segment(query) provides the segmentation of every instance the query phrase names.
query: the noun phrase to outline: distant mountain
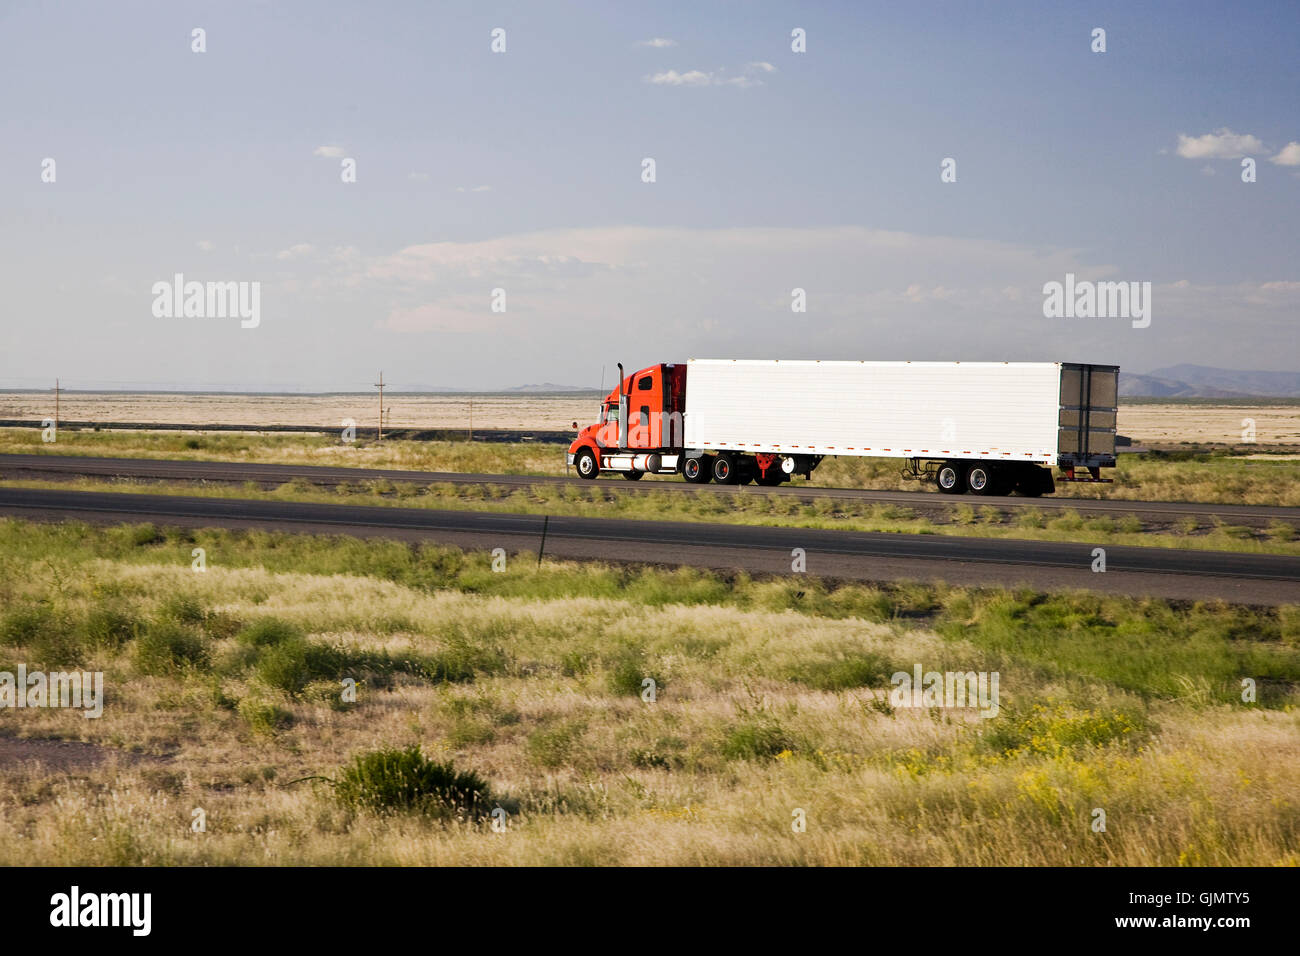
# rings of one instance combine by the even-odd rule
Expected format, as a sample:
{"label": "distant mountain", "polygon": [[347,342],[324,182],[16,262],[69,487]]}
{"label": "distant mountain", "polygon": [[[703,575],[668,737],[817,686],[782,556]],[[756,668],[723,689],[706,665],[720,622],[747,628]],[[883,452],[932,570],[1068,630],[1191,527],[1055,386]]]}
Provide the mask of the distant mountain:
{"label": "distant mountain", "polygon": [[507,392],[545,393],[568,392],[593,392],[598,390],[590,387],[553,384],[555,383],[543,383],[541,384],[527,384],[503,389]]}
{"label": "distant mountain", "polygon": [[1293,398],[1300,397],[1300,372],[1284,372],[1234,370],[1186,364],[1153,370],[1147,374],[1120,373],[1119,393],[1123,397],[1197,397],[1204,398],[1281,397]]}

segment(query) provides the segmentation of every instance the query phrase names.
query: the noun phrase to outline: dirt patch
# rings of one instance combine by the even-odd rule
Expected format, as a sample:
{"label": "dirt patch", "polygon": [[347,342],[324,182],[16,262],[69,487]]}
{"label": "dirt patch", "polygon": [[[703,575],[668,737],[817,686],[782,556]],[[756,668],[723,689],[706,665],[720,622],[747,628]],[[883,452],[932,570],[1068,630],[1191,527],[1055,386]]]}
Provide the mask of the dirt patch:
{"label": "dirt patch", "polygon": [[103,764],[115,755],[130,760],[139,759],[135,755],[125,754],[114,749],[84,742],[33,738],[20,738],[0,736],[0,773],[27,768],[33,765],[42,770],[49,771],[67,772],[93,769]]}

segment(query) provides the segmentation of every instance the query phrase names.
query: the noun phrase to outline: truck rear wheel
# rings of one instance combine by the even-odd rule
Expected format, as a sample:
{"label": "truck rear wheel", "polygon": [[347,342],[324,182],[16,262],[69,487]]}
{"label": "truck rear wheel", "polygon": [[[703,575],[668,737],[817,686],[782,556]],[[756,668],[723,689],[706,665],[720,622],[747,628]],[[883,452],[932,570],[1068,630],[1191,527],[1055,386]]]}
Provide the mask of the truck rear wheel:
{"label": "truck rear wheel", "polygon": [[706,456],[689,457],[684,460],[682,466],[682,473],[685,480],[691,483],[706,484],[711,478],[711,464]]}
{"label": "truck rear wheel", "polygon": [[966,477],[965,470],[961,463],[953,461],[954,462],[944,462],[935,473],[935,482],[940,492],[947,494],[962,494],[966,489]]}
{"label": "truck rear wheel", "polygon": [[980,463],[976,463],[969,468],[966,475],[966,482],[967,490],[974,495],[985,496],[994,493],[995,482],[993,470],[990,466]]}
{"label": "truck rear wheel", "polygon": [[575,458],[575,467],[579,477],[589,480],[595,479],[599,473],[599,468],[595,456],[590,449],[584,448],[578,452]]}
{"label": "truck rear wheel", "polygon": [[713,459],[712,470],[713,479],[720,484],[736,484],[740,476],[737,462],[730,455],[720,455]]}

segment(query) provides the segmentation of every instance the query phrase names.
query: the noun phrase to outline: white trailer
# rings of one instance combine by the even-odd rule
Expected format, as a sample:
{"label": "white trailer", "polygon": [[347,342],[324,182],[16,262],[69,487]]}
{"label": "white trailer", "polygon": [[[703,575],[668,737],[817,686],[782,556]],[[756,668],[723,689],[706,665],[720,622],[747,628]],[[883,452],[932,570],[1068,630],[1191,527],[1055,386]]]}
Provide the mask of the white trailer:
{"label": "white trailer", "polygon": [[[1016,490],[1032,495],[1053,490],[1051,465],[1062,468],[1062,480],[1102,481],[1099,469],[1114,466],[1118,367],[1069,363],[817,361],[695,359],[687,363],[684,409],[683,473],[689,478],[706,464],[715,480],[726,480],[738,462],[754,457],[766,472],[775,455],[784,474],[808,474],[825,455],[904,458],[908,477],[933,480],[942,492],[994,494]],[[1091,478],[1076,477],[1076,469],[1088,469]]]}

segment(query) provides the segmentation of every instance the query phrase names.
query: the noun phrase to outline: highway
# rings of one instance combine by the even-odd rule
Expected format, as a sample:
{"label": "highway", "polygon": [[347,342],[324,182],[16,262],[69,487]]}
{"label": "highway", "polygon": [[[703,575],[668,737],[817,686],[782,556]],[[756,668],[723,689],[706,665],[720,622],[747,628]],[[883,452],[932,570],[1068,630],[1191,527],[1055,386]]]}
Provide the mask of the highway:
{"label": "highway", "polygon": [[269,487],[296,479],[327,486],[381,479],[397,483],[489,484],[508,489],[548,486],[595,487],[613,494],[642,494],[654,492],[792,496],[803,501],[826,499],[907,506],[920,514],[948,515],[956,505],[991,505],[1007,513],[1035,507],[1047,515],[1069,509],[1083,515],[1136,516],[1154,524],[1171,524],[1187,516],[1259,528],[1279,519],[1300,526],[1300,508],[1250,505],[1048,497],[1043,498],[947,496],[932,490],[888,491],[825,488],[798,482],[768,489],[754,486],[692,485],[680,480],[628,482],[620,477],[602,478],[594,482],[564,477],[416,471],[300,465],[95,457],[52,454],[0,454],[0,478],[48,480],[83,476],[143,480],[236,483],[253,482]]}
{"label": "highway", "polygon": [[[503,548],[535,561],[546,524],[545,555],[554,558],[602,560],[790,574],[794,548],[805,550],[807,574],[839,579],[871,581],[921,580],[987,587],[1024,586],[1042,590],[1085,589],[1108,593],[1190,600],[1215,599],[1262,605],[1300,602],[1300,557],[1131,547],[1106,547],[1106,572],[1093,572],[1093,545],[938,535],[893,534],[679,522],[526,515],[371,506],[103,492],[0,488],[0,514],[34,520],[83,520],[96,523],[149,522],[165,526],[247,528],[309,533],[329,533],[445,543],[471,549]],[[220,554],[209,556],[209,562],[220,565]]]}

